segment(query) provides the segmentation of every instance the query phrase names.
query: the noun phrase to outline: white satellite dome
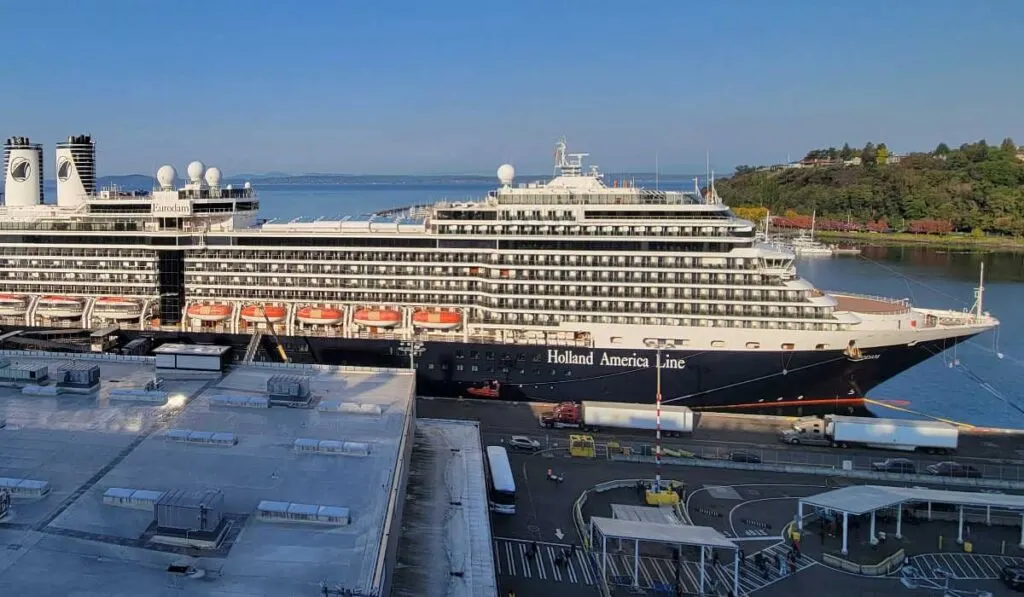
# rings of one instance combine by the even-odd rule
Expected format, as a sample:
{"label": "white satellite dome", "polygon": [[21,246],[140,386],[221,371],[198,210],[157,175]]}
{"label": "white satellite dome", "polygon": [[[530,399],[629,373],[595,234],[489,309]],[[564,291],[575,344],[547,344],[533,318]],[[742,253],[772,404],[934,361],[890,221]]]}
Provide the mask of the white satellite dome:
{"label": "white satellite dome", "polygon": [[512,183],[515,175],[515,168],[510,164],[502,164],[497,171],[497,176],[501,185],[508,185]]}
{"label": "white satellite dome", "polygon": [[157,179],[158,183],[162,189],[167,189],[172,188],[177,177],[177,173],[174,167],[170,165],[162,165],[157,172]]}
{"label": "white satellite dome", "polygon": [[193,161],[187,165],[187,173],[189,178],[189,182],[193,183],[197,183],[201,181],[205,170],[204,164],[200,161]]}
{"label": "white satellite dome", "polygon": [[252,186],[250,181],[245,181],[243,186],[244,186],[245,189],[251,189]]}
{"label": "white satellite dome", "polygon": [[206,170],[205,175],[205,180],[208,186],[213,187],[219,187],[222,179],[222,175],[220,170],[216,167],[211,167]]}

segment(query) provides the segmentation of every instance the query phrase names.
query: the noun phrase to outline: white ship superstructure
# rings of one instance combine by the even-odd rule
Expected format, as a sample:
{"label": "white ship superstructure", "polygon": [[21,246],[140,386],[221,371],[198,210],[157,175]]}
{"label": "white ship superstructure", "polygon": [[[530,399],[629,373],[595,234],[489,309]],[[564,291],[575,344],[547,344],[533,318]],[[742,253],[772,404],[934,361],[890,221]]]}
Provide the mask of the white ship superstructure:
{"label": "white ship superstructure", "polygon": [[173,167],[161,167],[153,193],[90,192],[96,175],[91,138],[74,136],[58,148],[58,205],[29,204],[8,168],[8,196],[18,199],[1,214],[0,323],[87,327],[106,325],[248,333],[274,326],[283,335],[403,338],[601,348],[677,348],[730,351],[859,349],[951,336],[996,325],[986,314],[915,309],[904,301],[824,293],[796,275],[792,254],[755,243],[754,225],[733,215],[714,193],[649,190],[618,182],[608,185],[596,167],[584,168],[584,154],[569,154],[561,141],[555,151],[556,176],[549,181],[515,184],[513,166],[498,168],[500,187],[478,202],[451,202],[345,219],[258,223],[256,195],[250,185],[222,185],[220,171],[195,161],[187,167],[187,182],[178,189]]}

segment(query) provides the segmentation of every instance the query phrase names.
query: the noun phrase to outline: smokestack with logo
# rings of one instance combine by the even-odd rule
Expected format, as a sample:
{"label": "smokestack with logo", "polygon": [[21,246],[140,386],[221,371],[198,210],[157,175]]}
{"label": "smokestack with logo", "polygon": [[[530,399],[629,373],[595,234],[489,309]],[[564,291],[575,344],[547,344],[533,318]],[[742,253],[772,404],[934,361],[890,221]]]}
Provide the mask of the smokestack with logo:
{"label": "smokestack with logo", "polygon": [[43,179],[42,174],[43,164],[42,145],[31,143],[28,137],[11,137],[6,140],[4,147],[5,204],[9,207],[20,207],[38,205],[43,202]]}
{"label": "smokestack with logo", "polygon": [[61,207],[73,208],[82,205],[87,197],[95,193],[96,177],[96,159],[95,142],[87,135],[69,136],[67,141],[58,143],[56,148],[57,180],[57,204]]}

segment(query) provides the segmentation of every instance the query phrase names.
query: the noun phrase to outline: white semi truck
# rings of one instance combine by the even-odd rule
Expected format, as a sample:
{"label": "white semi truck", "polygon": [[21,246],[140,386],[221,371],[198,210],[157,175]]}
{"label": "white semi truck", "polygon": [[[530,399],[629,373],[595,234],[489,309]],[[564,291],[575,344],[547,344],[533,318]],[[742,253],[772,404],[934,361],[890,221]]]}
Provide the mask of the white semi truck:
{"label": "white semi truck", "polygon": [[826,415],[822,418],[806,417],[798,419],[791,428],[780,432],[780,441],[795,445],[811,445],[840,447],[860,446],[905,451],[924,451],[932,453],[950,453],[956,450],[958,443],[958,428],[954,425],[934,420],[908,420]]}
{"label": "white semi truck", "polygon": [[[551,411],[542,414],[539,419],[542,426],[550,428],[576,428],[595,431],[606,428],[645,430],[653,431],[656,427],[656,407],[652,404],[621,403],[585,401],[581,403],[564,402],[558,405]],[[693,432],[694,424],[693,412],[689,407],[662,405],[661,410],[661,430],[669,437]]]}

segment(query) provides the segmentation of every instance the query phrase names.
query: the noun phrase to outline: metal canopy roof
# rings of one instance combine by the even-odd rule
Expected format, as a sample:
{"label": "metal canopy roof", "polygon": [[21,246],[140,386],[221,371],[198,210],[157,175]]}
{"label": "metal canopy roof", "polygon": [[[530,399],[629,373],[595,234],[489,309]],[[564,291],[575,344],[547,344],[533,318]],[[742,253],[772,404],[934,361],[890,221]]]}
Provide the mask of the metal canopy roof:
{"label": "metal canopy roof", "polygon": [[731,540],[716,530],[710,527],[665,524],[625,520],[600,517],[591,517],[591,522],[604,537],[611,538],[646,541],[668,544],[679,545],[706,546],[716,548],[736,549],[737,545]]}
{"label": "metal canopy roof", "polygon": [[865,485],[866,486],[850,486],[800,499],[804,504],[859,515],[909,502],[930,502],[964,506],[992,507],[1016,510],[1024,510],[1024,496],[1016,495],[941,490],[918,487],[909,488]]}

